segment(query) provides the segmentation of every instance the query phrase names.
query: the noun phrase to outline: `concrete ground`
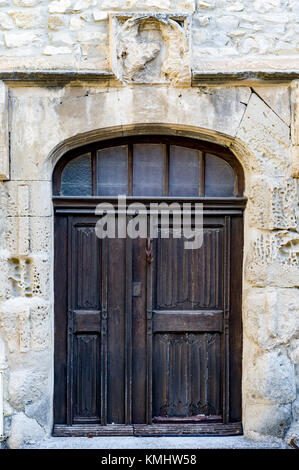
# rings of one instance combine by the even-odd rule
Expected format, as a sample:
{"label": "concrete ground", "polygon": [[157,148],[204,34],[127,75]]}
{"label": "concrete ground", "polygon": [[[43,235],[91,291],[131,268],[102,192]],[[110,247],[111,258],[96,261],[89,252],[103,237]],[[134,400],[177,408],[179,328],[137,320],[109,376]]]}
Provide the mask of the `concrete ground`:
{"label": "concrete ground", "polygon": [[80,437],[69,437],[65,438],[59,437],[52,437],[46,440],[42,441],[37,445],[27,445],[23,448],[32,449],[264,449],[291,448],[279,441],[275,442],[260,442],[249,440],[242,436],[224,437],[165,437],[129,437],[96,437],[92,438]]}

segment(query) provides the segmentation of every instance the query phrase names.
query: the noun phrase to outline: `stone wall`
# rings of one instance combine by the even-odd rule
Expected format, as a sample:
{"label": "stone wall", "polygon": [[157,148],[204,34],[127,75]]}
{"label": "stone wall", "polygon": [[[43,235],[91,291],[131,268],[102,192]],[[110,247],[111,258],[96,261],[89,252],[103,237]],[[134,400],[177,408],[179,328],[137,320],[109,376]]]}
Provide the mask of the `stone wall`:
{"label": "stone wall", "polygon": [[0,69],[6,70],[10,68],[60,68],[109,70],[109,13],[148,12],[191,15],[192,21],[192,69],[197,70],[213,70],[217,68],[223,70],[241,69],[298,70],[298,61],[296,57],[299,45],[299,8],[297,0],[211,0],[207,1],[193,0],[23,0],[0,0]]}
{"label": "stone wall", "polygon": [[115,136],[145,132],[189,135],[230,147],[244,167],[248,200],[245,219],[243,318],[244,326],[243,389],[243,424],[247,437],[259,438],[272,437],[283,438],[298,416],[298,338],[299,332],[298,219],[296,214],[297,180],[292,177],[290,94],[290,86],[274,86],[271,93],[263,87],[172,87],[139,85],[108,87],[105,83],[94,86],[46,87],[10,86],[10,124],[11,180],[2,183],[1,192],[2,223],[0,260],[1,286],[0,331],[6,347],[5,398],[5,430],[10,447],[18,447],[27,441],[33,441],[51,434],[52,421],[53,373],[53,306],[52,261],[53,257],[51,189],[51,175],[54,164],[66,150],[88,142]]}
{"label": "stone wall", "polygon": [[[243,360],[243,422],[245,435],[254,438],[286,438],[298,435],[299,346],[298,201],[299,96],[298,80],[291,81],[278,75],[283,71],[299,77],[296,55],[299,16],[297,2],[284,0],[246,1],[138,0],[55,0],[50,2],[35,0],[0,0],[0,76],[6,80],[0,83],[0,341],[0,366],[4,379],[4,431],[9,447],[16,448],[51,434],[53,415],[53,217],[51,181],[55,162],[69,149],[108,137],[146,133],[184,135],[228,146],[243,164],[248,202],[245,214],[243,288],[244,355]],[[269,82],[248,79],[240,84],[237,75],[226,82],[222,72],[229,74],[243,70],[268,71],[272,77]],[[222,85],[213,86],[203,80],[199,86],[194,81],[194,75],[207,72],[221,76]]]}

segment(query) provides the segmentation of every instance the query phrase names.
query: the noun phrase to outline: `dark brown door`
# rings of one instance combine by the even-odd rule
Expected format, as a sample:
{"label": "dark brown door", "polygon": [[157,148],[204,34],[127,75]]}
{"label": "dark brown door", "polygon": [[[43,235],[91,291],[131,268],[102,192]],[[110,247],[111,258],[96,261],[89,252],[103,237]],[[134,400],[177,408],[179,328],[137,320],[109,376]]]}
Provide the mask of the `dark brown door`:
{"label": "dark brown door", "polygon": [[56,361],[56,381],[55,420],[57,424],[77,425],[138,424],[176,424],[178,433],[181,424],[238,422],[241,418],[240,384],[241,376],[241,350],[240,287],[242,241],[240,237],[243,219],[239,216],[204,216],[204,243],[200,249],[188,250],[184,248],[184,238],[162,238],[160,228],[158,237],[152,241],[152,263],[146,252],[147,239],[98,239],[95,235],[95,216],[56,216],[56,238],[57,252],[55,270],[60,275],[56,279],[56,298],[60,299],[57,311],[55,331],[59,357]]}

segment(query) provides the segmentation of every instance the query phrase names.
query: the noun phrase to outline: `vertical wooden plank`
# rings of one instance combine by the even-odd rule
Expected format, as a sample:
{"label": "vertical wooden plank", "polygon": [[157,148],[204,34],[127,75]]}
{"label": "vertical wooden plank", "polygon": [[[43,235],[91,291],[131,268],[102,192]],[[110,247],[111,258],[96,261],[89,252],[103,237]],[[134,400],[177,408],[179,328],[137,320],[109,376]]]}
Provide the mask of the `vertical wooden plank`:
{"label": "vertical wooden plank", "polygon": [[234,248],[231,252],[231,273],[230,288],[232,301],[230,307],[229,328],[229,343],[230,385],[230,422],[237,422],[241,421],[242,413],[242,397],[241,392],[242,370],[242,339],[243,335],[242,328],[242,277],[243,255],[243,217],[236,216],[231,219],[231,243]]}
{"label": "vertical wooden plank", "polygon": [[57,216],[56,214],[55,220],[54,255],[55,253],[54,266],[55,285],[54,296],[55,320],[54,329],[54,335],[55,347],[54,360],[55,364],[54,373],[54,420],[55,424],[62,424],[66,423],[67,409],[66,395],[67,377],[67,343],[66,339],[68,334],[68,321],[67,317],[68,305],[68,288],[67,283],[68,261],[68,232],[67,217]]}
{"label": "vertical wooden plank", "polygon": [[201,151],[199,151],[199,172],[200,170],[199,179],[199,194],[200,196],[204,196],[205,192],[205,153]]}
{"label": "vertical wooden plank", "polygon": [[128,237],[126,239],[126,300],[126,307],[125,332],[125,424],[132,424],[132,239]]}
{"label": "vertical wooden plank", "polygon": [[144,424],[146,421],[146,320],[146,275],[147,265],[145,253],[146,239],[138,238],[132,241],[132,281],[139,284],[140,288],[139,294],[132,297],[132,354],[133,358],[132,369],[132,419],[134,423]]}
{"label": "vertical wooden plank", "polygon": [[169,192],[169,163],[170,155],[169,157],[170,152],[170,148],[169,144],[165,144],[164,147],[164,192],[163,190],[164,196],[168,196]]}
{"label": "vertical wooden plank", "polygon": [[125,338],[126,329],[125,325],[126,313],[126,253],[125,249],[126,245],[126,240],[122,238],[117,238],[113,239],[106,239],[108,253],[107,296],[108,313],[107,314],[107,416],[107,423],[125,424],[125,367],[126,359],[125,344],[126,336]]}
{"label": "vertical wooden plank", "polygon": [[230,216],[225,216],[224,237],[224,318],[223,341],[223,416],[225,424],[229,422],[229,319],[230,297],[230,265],[231,239],[230,241],[231,233],[231,220]]}
{"label": "vertical wooden plank", "polygon": [[[153,294],[152,290],[153,276],[153,263],[155,263],[155,255],[152,263],[147,263],[147,283],[146,296],[147,310],[146,308],[147,316],[146,314],[147,320],[147,369],[146,373],[147,393],[146,400],[147,404],[147,408],[146,419],[147,424],[152,424],[152,348],[152,344],[153,340],[152,335],[152,300]],[[154,245],[155,240],[151,241]],[[152,248],[153,251],[153,245]]]}
{"label": "vertical wooden plank", "polygon": [[108,246],[107,239],[102,239],[101,242],[102,248],[101,252],[102,260],[102,284],[101,288],[102,292],[101,299],[102,297],[101,316],[101,372],[100,370],[101,378],[101,425],[107,425],[107,324],[108,310],[107,291],[108,287],[107,284],[108,262]]}
{"label": "vertical wooden plank", "polygon": [[132,195],[133,193],[133,144],[129,144],[128,147],[128,189],[128,195]]}
{"label": "vertical wooden plank", "polygon": [[72,313],[74,294],[74,272],[73,257],[75,245],[73,229],[73,217],[69,216],[68,219],[68,255],[68,308],[67,315],[68,319],[67,334],[67,425],[71,426],[73,422],[73,335],[74,331],[73,324],[73,311]]}
{"label": "vertical wooden plank", "polygon": [[95,150],[94,149],[91,153],[91,157],[92,175],[92,194],[93,196],[97,195],[97,155],[97,151]]}

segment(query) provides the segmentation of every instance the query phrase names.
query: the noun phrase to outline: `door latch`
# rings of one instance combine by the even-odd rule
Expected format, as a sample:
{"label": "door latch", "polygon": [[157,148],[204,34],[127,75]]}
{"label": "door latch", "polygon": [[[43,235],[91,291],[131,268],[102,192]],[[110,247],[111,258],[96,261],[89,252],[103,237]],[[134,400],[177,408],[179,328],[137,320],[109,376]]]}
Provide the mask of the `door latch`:
{"label": "door latch", "polygon": [[147,263],[151,264],[153,260],[152,251],[152,240],[149,236],[146,241],[146,250],[145,248],[146,255],[146,259]]}

